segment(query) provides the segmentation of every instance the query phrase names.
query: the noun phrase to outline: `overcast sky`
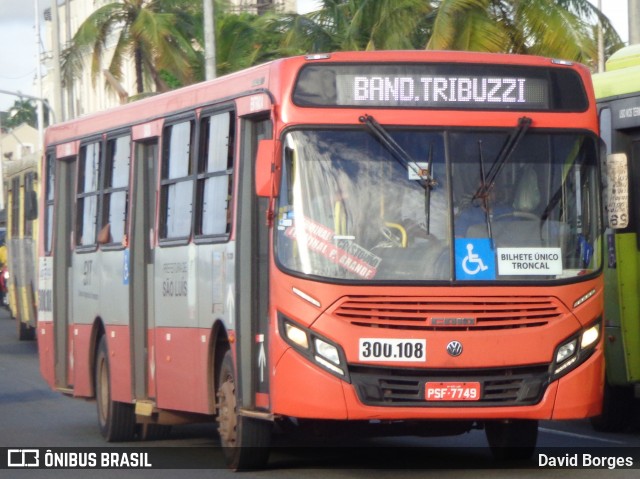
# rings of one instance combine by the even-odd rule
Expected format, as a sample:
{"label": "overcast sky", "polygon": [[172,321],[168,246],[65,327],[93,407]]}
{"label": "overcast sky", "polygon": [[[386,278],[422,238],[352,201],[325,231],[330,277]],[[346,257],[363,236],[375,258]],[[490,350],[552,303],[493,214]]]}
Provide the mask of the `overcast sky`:
{"label": "overcast sky", "polygon": [[[34,84],[36,73],[36,62],[35,7],[37,2],[41,11],[50,5],[50,0],[0,0],[0,90],[15,92],[20,92],[34,96],[39,96]],[[602,0],[603,11],[611,20],[625,42],[628,38],[627,0]],[[304,12],[314,10],[319,6],[319,0],[297,0],[299,11]],[[16,100],[15,96],[0,93],[0,110],[7,110]],[[597,4],[597,0],[590,0],[593,4]],[[40,14],[41,25],[44,23]]]}

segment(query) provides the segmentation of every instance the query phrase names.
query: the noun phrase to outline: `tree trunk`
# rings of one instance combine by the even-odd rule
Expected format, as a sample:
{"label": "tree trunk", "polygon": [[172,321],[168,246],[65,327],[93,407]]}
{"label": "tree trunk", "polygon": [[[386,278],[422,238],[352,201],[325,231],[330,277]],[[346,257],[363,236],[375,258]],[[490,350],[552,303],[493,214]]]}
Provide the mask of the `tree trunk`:
{"label": "tree trunk", "polygon": [[138,46],[136,46],[134,56],[135,65],[136,81],[137,93],[140,94],[144,92],[143,67],[143,61],[141,48]]}

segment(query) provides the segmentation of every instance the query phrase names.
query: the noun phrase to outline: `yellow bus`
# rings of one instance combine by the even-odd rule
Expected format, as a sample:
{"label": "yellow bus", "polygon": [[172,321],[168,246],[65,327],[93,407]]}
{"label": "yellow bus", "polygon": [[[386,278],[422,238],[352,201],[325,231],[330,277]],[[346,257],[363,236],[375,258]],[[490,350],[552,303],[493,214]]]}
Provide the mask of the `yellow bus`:
{"label": "yellow bus", "polygon": [[35,336],[35,325],[37,317],[37,293],[35,269],[35,262],[37,250],[35,244],[38,230],[37,215],[37,196],[36,192],[38,187],[37,160],[35,156],[30,156],[23,159],[5,163],[4,179],[7,196],[6,208],[7,214],[7,230],[6,235],[8,275],[7,286],[8,305],[12,316],[16,321],[17,332],[19,340],[33,340]]}

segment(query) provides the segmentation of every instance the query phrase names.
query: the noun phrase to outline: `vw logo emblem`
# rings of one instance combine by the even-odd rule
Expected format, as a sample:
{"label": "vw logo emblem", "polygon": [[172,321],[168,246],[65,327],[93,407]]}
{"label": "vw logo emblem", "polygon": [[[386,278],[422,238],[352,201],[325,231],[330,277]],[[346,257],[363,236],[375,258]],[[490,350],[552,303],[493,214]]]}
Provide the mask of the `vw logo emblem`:
{"label": "vw logo emblem", "polygon": [[455,357],[459,356],[462,352],[463,350],[462,343],[454,340],[454,341],[449,342],[446,348],[448,354],[454,357]]}

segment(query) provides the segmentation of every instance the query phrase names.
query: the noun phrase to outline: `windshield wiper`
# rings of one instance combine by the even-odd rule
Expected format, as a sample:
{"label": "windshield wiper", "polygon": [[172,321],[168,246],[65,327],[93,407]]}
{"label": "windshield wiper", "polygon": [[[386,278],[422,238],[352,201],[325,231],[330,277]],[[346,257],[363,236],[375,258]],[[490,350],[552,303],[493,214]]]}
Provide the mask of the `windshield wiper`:
{"label": "windshield wiper", "polygon": [[[433,178],[429,169],[424,169],[419,167],[417,162],[395,141],[387,131],[371,116],[366,114],[359,117],[359,121],[365,124],[375,136],[402,166],[414,172],[420,179],[420,184],[426,187],[432,188],[437,183]],[[429,161],[432,160],[431,153]],[[432,167],[429,163],[428,168]]]}
{"label": "windshield wiper", "polygon": [[497,156],[485,178],[483,179],[482,183],[474,195],[472,199],[483,198],[488,195],[495,185],[495,180],[502,169],[517,147],[520,141],[525,135],[533,120],[528,117],[521,117],[518,121],[518,125],[510,134]]}
{"label": "windshield wiper", "polygon": [[[487,194],[484,194],[481,198],[483,202],[483,208],[485,213],[485,217],[488,237],[490,241],[491,247],[493,250],[492,218],[491,220],[489,197],[489,189],[487,189]],[[487,178],[485,172],[483,155],[482,144],[482,140],[478,140],[479,157],[479,161],[481,180],[481,188],[486,187],[487,183]]]}
{"label": "windshield wiper", "polygon": [[426,231],[429,235],[430,223],[430,202],[431,190],[437,183],[431,175],[433,158],[432,150],[431,146],[428,155],[427,169],[420,168],[417,163],[392,137],[371,115],[366,114],[359,117],[359,121],[367,126],[371,132],[403,167],[414,172],[419,179],[419,183],[425,190]]}

